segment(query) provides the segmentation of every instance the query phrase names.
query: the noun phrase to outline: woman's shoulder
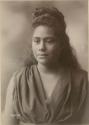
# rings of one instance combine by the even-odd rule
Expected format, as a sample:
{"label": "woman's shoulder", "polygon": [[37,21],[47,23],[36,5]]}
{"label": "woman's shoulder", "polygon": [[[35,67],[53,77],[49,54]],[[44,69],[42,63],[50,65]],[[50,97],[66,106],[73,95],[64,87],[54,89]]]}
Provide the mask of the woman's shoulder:
{"label": "woman's shoulder", "polygon": [[83,89],[81,90],[87,91],[88,85],[88,75],[87,71],[86,71],[82,69],[75,69],[77,70],[72,70],[71,76],[72,86],[74,90],[78,90]]}
{"label": "woman's shoulder", "polygon": [[[23,81],[25,79],[29,78],[31,71],[32,70],[34,66],[32,64],[29,68],[29,66],[25,66],[19,69],[13,73],[11,77],[8,85],[8,90],[7,88],[8,93],[12,92],[11,93],[13,92],[16,85],[19,85],[20,81]],[[23,82],[21,82],[21,83],[22,83]]]}
{"label": "woman's shoulder", "polygon": [[31,77],[31,73],[34,66],[32,64],[29,68],[29,66],[25,66],[19,69],[13,73],[10,79],[8,86],[8,88],[11,88],[8,90],[12,89],[10,90],[14,89],[15,85],[16,85],[21,82],[18,81],[23,81],[23,79],[27,78],[25,79],[29,78],[30,75]]}
{"label": "woman's shoulder", "polygon": [[72,73],[72,77],[76,79],[88,79],[88,72],[82,69],[73,69],[71,75]]}
{"label": "woman's shoulder", "polygon": [[13,73],[12,77],[18,78],[24,76],[22,75],[27,75],[28,73],[28,76],[33,69],[34,65],[30,65],[32,66],[24,66],[19,69],[15,72]]}
{"label": "woman's shoulder", "polygon": [[72,90],[71,88],[72,92],[71,90],[71,95],[74,106],[75,106],[77,103],[80,110],[80,108],[84,103],[88,93],[88,75],[87,71],[86,71],[82,69],[73,69],[71,73],[71,86]]}

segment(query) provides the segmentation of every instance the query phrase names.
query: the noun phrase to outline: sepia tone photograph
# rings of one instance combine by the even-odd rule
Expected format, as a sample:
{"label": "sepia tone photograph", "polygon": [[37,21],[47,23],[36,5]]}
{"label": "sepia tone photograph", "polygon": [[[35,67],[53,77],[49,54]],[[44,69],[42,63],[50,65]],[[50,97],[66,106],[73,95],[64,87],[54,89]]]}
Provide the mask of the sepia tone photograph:
{"label": "sepia tone photograph", "polygon": [[64,1],[61,0],[57,1],[0,1],[1,15],[1,47],[2,51],[1,58],[1,124],[4,125],[89,125],[89,85],[88,62],[88,0],[68,0]]}

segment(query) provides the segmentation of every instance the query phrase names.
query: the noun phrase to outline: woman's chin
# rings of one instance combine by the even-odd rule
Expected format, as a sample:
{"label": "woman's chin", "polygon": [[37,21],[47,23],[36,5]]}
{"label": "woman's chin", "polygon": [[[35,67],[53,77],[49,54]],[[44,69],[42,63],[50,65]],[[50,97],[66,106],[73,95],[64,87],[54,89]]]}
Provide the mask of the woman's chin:
{"label": "woman's chin", "polygon": [[48,65],[49,63],[50,62],[44,59],[39,59],[36,61],[40,64],[44,65]]}

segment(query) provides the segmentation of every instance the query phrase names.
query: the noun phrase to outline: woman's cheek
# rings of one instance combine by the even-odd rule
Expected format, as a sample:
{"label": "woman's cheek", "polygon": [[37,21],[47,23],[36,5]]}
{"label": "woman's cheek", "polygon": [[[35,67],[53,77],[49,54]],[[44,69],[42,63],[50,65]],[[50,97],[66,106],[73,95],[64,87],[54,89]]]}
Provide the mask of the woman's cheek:
{"label": "woman's cheek", "polygon": [[57,52],[58,47],[54,45],[55,46],[51,46],[50,49],[50,53],[54,54],[55,53]]}
{"label": "woman's cheek", "polygon": [[34,47],[32,45],[32,52],[35,58],[36,58],[36,51]]}

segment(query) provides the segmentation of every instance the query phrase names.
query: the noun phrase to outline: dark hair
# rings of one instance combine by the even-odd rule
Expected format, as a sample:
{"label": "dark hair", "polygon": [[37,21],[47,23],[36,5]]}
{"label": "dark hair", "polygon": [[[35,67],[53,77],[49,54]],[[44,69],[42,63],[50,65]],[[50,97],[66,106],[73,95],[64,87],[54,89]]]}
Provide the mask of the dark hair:
{"label": "dark hair", "polygon": [[55,32],[55,33],[60,40],[61,38],[60,43],[62,48],[59,61],[60,63],[60,65],[64,66],[62,67],[73,68],[80,68],[80,66],[77,60],[77,59],[73,53],[73,50],[69,42],[69,38],[66,33],[66,25],[63,14],[56,8],[52,7],[50,8],[42,7],[40,8],[36,8],[33,13],[32,15],[33,17],[32,23],[32,27],[35,28],[40,25],[46,25],[53,28]]}

